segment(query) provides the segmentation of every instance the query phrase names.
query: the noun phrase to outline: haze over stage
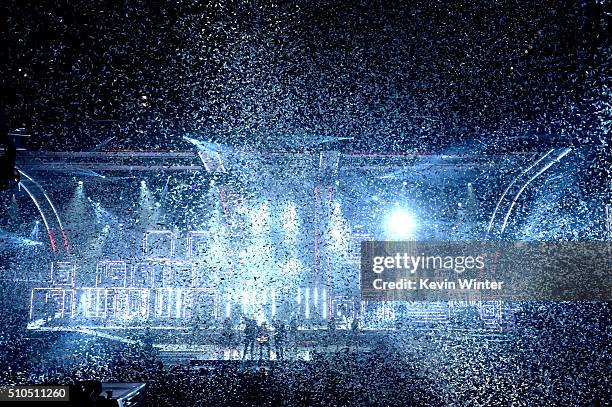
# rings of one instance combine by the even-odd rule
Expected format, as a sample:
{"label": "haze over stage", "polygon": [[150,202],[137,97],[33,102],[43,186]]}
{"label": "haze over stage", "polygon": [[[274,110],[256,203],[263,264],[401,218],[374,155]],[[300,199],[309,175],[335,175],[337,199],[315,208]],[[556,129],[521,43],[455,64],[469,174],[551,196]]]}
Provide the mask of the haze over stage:
{"label": "haze over stage", "polygon": [[0,78],[0,399],[9,385],[71,385],[74,406],[121,404],[101,390],[121,383],[140,388],[130,404],[154,406],[277,406],[602,405],[609,399],[610,244],[612,236],[608,16],[602,1],[516,3],[511,1],[259,2],[50,2],[39,4],[10,0],[1,6],[0,47],[4,50]]}

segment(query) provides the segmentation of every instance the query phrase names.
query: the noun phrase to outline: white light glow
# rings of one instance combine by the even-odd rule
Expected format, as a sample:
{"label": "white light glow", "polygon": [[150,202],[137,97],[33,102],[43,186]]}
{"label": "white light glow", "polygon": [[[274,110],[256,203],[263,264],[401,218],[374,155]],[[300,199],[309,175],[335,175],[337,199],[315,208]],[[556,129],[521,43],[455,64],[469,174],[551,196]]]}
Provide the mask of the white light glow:
{"label": "white light glow", "polygon": [[416,222],[414,218],[411,214],[404,211],[400,209],[397,209],[391,214],[387,220],[386,225],[386,229],[388,233],[392,236],[397,237],[407,237],[412,235],[416,227]]}
{"label": "white light glow", "polygon": [[324,287],[322,294],[322,305],[323,315],[323,319],[327,319],[327,311],[326,294],[326,290]]}

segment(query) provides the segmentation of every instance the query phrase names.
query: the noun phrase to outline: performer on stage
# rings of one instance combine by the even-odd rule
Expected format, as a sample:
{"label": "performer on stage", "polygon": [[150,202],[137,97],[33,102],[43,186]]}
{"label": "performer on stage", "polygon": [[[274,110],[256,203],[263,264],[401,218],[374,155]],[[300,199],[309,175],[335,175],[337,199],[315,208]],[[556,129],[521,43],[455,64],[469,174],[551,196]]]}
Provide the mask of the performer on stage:
{"label": "performer on stage", "polygon": [[283,321],[277,319],[274,322],[274,331],[275,329],[274,339],[275,349],[277,357],[277,360],[284,360],[284,350],[286,339],[286,329],[285,325]]}
{"label": "performer on stage", "polygon": [[359,335],[360,331],[359,326],[359,320],[358,316],[355,316],[351,324],[351,333],[352,341],[355,347],[355,351],[359,351]]}
{"label": "performer on stage", "polygon": [[246,356],[247,350],[250,348],[251,359],[253,357],[254,351],[255,342],[257,335],[258,331],[257,324],[255,320],[253,315],[251,315],[250,318],[245,321],[244,338],[244,348],[243,355],[242,359],[244,360]]}
{"label": "performer on stage", "polygon": [[234,335],[232,323],[230,318],[226,318],[223,323],[222,326],[222,346],[231,349],[234,341]]}
{"label": "performer on stage", "polygon": [[270,339],[269,334],[270,334],[265,321],[264,321],[259,328],[257,336],[257,341],[259,345],[260,352],[259,355],[259,359],[262,360],[263,354],[263,348],[265,347],[267,351],[267,360],[270,360]]}
{"label": "performer on stage", "polygon": [[329,318],[327,325],[327,331],[328,345],[333,345],[335,342],[336,346],[336,350],[338,350],[337,330],[336,321],[333,315]]}

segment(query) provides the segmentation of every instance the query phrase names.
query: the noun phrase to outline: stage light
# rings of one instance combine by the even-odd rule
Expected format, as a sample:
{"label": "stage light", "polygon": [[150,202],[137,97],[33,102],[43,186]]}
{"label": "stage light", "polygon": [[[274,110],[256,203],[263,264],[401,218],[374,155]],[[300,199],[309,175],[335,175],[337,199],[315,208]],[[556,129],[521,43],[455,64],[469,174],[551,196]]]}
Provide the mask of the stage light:
{"label": "stage light", "polygon": [[388,218],[386,224],[386,229],[389,234],[393,237],[407,237],[412,235],[416,227],[416,222],[413,216],[409,213],[400,209],[396,209]]}

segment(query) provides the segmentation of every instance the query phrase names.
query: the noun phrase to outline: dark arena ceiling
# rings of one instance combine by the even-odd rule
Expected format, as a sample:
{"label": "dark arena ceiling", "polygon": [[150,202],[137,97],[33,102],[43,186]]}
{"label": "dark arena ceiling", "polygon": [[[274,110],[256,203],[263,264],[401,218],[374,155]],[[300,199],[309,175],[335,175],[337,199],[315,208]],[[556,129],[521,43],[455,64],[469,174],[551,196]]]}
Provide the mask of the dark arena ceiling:
{"label": "dark arena ceiling", "polygon": [[606,35],[608,26],[603,3],[591,1],[562,4],[556,1],[360,2],[213,2],[195,1],[163,2],[127,1],[122,3],[65,1],[29,2],[3,1],[2,49],[6,55],[2,70],[2,96],[10,129],[24,128],[36,134],[35,146],[47,150],[89,150],[113,136],[109,149],[185,149],[181,136],[196,133],[208,140],[238,147],[344,149],[356,151],[435,151],[473,140],[494,142],[496,149],[521,149],[548,144],[601,143],[608,106],[606,75],[609,59]]}

